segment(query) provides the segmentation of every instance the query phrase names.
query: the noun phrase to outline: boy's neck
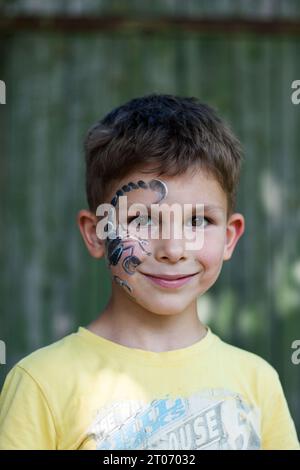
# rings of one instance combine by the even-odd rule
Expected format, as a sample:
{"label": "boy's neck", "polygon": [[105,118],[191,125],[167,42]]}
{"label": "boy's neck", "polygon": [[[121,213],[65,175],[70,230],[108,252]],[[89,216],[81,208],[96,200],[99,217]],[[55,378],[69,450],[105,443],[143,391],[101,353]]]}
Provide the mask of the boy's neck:
{"label": "boy's neck", "polygon": [[87,328],[94,333],[107,339],[122,345],[133,348],[156,352],[170,351],[187,347],[201,340],[206,336],[207,330],[198,317],[196,306],[196,302],[180,314],[167,316],[147,312],[140,306],[124,300],[120,303],[111,298],[107,306],[97,319],[92,322]]}

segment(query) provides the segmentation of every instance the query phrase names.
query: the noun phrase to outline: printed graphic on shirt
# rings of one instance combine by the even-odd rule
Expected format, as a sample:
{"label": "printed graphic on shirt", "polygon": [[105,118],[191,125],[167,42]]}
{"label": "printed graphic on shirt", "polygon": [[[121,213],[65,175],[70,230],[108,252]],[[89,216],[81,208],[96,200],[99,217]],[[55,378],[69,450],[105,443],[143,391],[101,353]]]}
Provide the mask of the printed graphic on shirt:
{"label": "printed graphic on shirt", "polygon": [[169,450],[226,449],[260,449],[260,414],[258,409],[248,405],[239,394],[221,389],[212,389],[199,392],[189,397],[185,397],[156,399],[149,403],[131,400],[115,402],[97,412],[97,417],[87,433],[95,440],[97,450],[110,450],[117,449],[124,450],[135,449]]}

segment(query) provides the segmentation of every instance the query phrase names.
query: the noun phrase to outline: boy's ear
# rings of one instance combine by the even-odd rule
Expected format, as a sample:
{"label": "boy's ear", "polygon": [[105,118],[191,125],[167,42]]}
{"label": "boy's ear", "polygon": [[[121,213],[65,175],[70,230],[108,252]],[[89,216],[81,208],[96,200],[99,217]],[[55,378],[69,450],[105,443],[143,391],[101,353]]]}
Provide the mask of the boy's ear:
{"label": "boy's ear", "polygon": [[225,244],[223,260],[229,260],[231,257],[235,247],[239,239],[244,232],[245,228],[245,221],[243,215],[238,213],[233,213],[229,218],[227,222],[226,235],[226,242]]}
{"label": "boy's ear", "polygon": [[100,258],[104,256],[105,252],[105,240],[101,240],[97,235],[96,231],[96,227],[98,222],[97,216],[93,213],[87,210],[80,210],[77,216],[77,222],[82,236],[86,246],[90,254],[95,258]]}

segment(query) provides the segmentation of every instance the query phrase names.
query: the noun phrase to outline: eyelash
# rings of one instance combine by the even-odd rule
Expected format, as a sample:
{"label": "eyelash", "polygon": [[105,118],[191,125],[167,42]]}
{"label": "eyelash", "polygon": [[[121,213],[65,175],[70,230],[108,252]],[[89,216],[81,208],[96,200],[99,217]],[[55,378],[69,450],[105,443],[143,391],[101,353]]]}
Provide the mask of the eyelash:
{"label": "eyelash", "polygon": [[[127,219],[127,223],[129,224],[133,221],[139,218],[140,217],[142,216],[132,216]],[[148,221],[150,218],[150,216],[148,216]]]}
{"label": "eyelash", "polygon": [[[128,218],[127,223],[129,224],[133,221],[139,218],[141,216],[133,216]],[[207,222],[207,226],[208,225],[212,224],[212,220],[211,219],[207,217],[203,217],[203,219]],[[192,216],[192,220],[194,220],[200,217],[202,218],[202,216]],[[151,219],[150,215],[149,217],[148,215],[148,220]],[[195,228],[198,226],[196,225],[192,226]],[[202,226],[202,225],[203,224],[199,225]]]}
{"label": "eyelash", "polygon": [[[211,222],[211,219],[208,218],[204,216],[205,217],[199,216],[193,216],[192,219],[196,219],[196,218],[200,217],[206,221],[208,226],[210,223],[211,225],[212,220]],[[202,227],[202,224],[201,225]]]}

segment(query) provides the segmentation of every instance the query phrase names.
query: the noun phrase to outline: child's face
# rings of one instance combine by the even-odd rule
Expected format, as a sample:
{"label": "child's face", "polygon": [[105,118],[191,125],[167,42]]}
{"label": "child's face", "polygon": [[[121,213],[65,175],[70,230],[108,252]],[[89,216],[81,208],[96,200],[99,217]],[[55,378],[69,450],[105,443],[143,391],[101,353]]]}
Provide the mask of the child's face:
{"label": "child's face", "polygon": [[[214,284],[220,272],[223,261],[230,258],[236,244],[244,229],[244,220],[241,214],[233,214],[227,219],[227,197],[216,179],[202,169],[193,174],[189,173],[174,177],[158,177],[154,174],[135,172],[115,185],[108,200],[114,202],[118,215],[121,191],[123,186],[123,195],[127,197],[127,208],[136,203],[146,205],[157,204],[163,215],[174,204],[181,205],[183,216],[179,219],[169,218],[170,236],[166,238],[162,236],[163,217],[143,217],[131,222],[133,217],[128,218],[129,227],[128,231],[115,240],[109,238],[100,242],[100,248],[94,252],[90,249],[91,254],[97,257],[104,255],[111,273],[113,282],[113,296],[127,296],[134,302],[151,312],[163,315],[177,314],[183,311]],[[187,240],[184,230],[180,239],[174,231],[178,224],[186,228],[189,235],[194,237],[202,231],[203,243],[199,243],[199,248],[189,248],[187,244],[191,239]],[[204,205],[203,213],[198,217],[184,212],[186,203],[195,207],[196,203]],[[180,280],[163,280],[164,276],[186,277]],[[139,233],[133,230],[137,221],[141,222]],[[156,236],[151,235],[151,225],[153,229]]]}

